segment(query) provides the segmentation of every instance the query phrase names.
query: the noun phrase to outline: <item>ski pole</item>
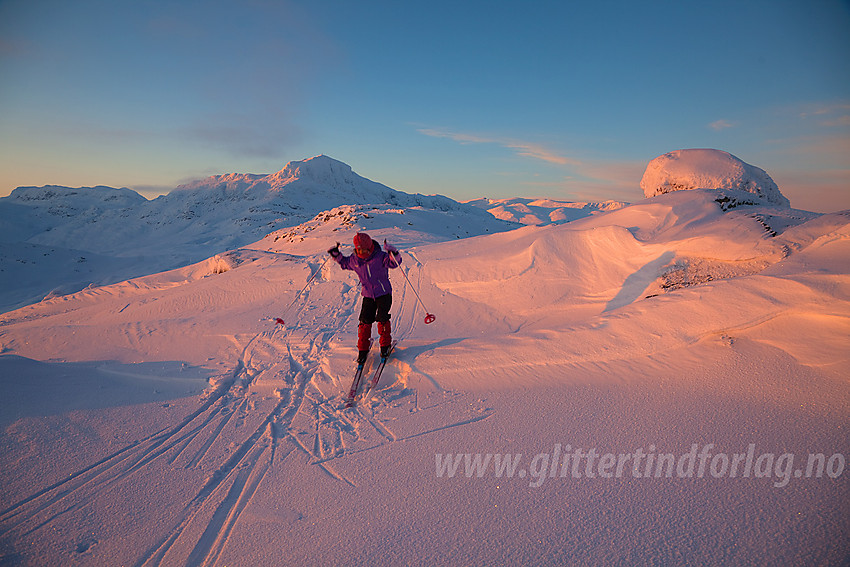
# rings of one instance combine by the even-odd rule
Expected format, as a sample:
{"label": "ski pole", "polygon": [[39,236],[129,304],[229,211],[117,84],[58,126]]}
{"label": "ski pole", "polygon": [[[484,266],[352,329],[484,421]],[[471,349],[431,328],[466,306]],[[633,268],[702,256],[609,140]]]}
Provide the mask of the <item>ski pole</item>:
{"label": "ski pole", "polygon": [[426,312],[426,316],[424,320],[425,324],[429,324],[435,321],[436,317],[428,311],[421,299],[420,295],[416,289],[412,284],[409,279],[404,269],[399,266],[408,284],[413,291],[419,303]]}
{"label": "ski pole", "polygon": [[[322,270],[330,257],[329,256],[325,258],[319,269],[314,272],[289,305],[284,309],[283,313],[286,314],[289,310],[294,304],[309,285]],[[275,323],[279,325],[285,326],[285,322],[282,317],[275,318]]]}

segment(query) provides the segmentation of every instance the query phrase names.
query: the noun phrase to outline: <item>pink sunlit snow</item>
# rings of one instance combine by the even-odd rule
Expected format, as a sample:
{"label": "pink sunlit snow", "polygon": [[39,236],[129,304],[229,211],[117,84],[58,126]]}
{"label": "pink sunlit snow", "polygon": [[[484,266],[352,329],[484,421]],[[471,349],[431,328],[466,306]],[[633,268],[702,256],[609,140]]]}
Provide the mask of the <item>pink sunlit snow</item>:
{"label": "pink sunlit snow", "polygon": [[[847,471],[850,389],[850,213],[817,214],[792,208],[766,173],[718,150],[680,150],[652,160],[633,202],[575,203],[543,199],[478,200],[462,204],[440,196],[409,195],[361,177],[327,155],[292,163],[277,174],[212,176],[150,202],[116,189],[26,188],[0,200],[4,264],[0,322],[0,374],[3,388],[0,469],[0,565],[321,565],[840,564],[850,558]],[[369,401],[345,410],[341,404],[353,377],[359,298],[357,277],[326,261],[326,250],[338,241],[350,252],[353,235],[361,231],[402,250],[404,275],[393,269],[393,332],[399,343]]]}

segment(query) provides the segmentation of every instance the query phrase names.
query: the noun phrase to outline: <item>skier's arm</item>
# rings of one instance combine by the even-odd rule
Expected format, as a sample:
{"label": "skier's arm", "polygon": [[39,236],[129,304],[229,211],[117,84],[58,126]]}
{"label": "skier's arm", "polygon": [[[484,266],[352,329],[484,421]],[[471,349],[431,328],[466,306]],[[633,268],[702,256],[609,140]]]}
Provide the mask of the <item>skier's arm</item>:
{"label": "skier's arm", "polygon": [[388,253],[385,262],[387,266],[391,268],[396,268],[400,266],[401,260],[401,255],[399,251],[393,246],[388,244],[386,240],[384,242],[384,247],[387,253]]}
{"label": "skier's arm", "polygon": [[343,255],[339,249],[339,243],[337,242],[335,246],[329,249],[328,252],[335,261],[339,264],[341,268],[346,269],[351,269],[349,264],[350,256]]}

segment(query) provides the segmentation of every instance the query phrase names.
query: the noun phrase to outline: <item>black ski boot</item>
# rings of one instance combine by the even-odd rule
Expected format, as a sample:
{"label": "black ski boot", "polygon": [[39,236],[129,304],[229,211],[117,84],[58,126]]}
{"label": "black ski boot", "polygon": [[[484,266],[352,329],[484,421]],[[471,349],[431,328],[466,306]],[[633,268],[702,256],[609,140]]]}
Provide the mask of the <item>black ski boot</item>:
{"label": "black ski boot", "polygon": [[363,364],[366,362],[368,355],[369,351],[367,350],[360,350],[358,354],[357,361],[358,364]]}

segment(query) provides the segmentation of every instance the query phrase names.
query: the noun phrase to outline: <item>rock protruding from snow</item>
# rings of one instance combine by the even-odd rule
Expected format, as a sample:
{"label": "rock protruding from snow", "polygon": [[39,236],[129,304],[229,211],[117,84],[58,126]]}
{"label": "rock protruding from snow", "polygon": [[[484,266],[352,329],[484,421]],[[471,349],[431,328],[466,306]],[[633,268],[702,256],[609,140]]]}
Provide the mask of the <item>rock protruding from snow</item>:
{"label": "rock protruding from snow", "polygon": [[723,151],[714,149],[686,149],[669,152],[650,161],[640,183],[646,197],[651,197],[675,191],[698,189],[720,189],[742,191],[756,195],[766,204],[790,207],[790,202],[780,191],[777,185],[765,171],[747,163],[733,155]]}

